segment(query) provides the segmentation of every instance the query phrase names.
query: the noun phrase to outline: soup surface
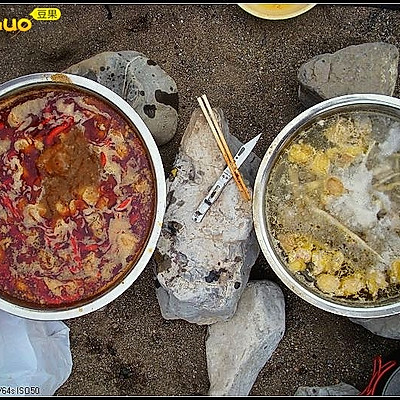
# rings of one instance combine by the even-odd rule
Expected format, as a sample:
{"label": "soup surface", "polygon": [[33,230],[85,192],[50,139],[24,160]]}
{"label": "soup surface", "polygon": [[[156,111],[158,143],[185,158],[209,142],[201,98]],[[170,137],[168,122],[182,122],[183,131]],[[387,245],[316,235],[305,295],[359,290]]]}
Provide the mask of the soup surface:
{"label": "soup surface", "polygon": [[253,14],[263,18],[282,19],[294,17],[303,13],[307,11],[315,5],[313,4],[271,4],[260,4],[244,3],[246,4],[241,4],[242,8]]}
{"label": "soup surface", "polygon": [[348,112],[319,120],[299,133],[281,153],[274,166],[268,184],[266,198],[267,221],[272,234],[276,250],[292,275],[302,283],[318,294],[342,301],[363,303],[384,301],[400,295],[400,121],[390,116],[376,112]]}
{"label": "soup surface", "polygon": [[104,292],[129,272],[143,251],[153,224],[156,192],[153,168],[143,140],[135,127],[120,113],[108,103],[93,94],[65,86],[55,85],[20,92],[0,103],[0,296],[8,300],[38,308],[49,307],[63,307],[84,302]]}

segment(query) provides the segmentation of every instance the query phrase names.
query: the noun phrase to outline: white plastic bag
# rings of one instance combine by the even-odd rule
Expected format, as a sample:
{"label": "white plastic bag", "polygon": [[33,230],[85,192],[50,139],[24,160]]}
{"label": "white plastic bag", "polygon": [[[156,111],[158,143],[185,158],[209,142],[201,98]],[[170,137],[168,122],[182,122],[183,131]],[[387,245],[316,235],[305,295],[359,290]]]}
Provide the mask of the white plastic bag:
{"label": "white plastic bag", "polygon": [[69,339],[69,329],[62,321],[40,321],[27,319],[12,315],[0,310],[0,396],[32,396],[37,395],[44,396],[53,395],[58,388],[66,381],[72,371],[72,360]]}

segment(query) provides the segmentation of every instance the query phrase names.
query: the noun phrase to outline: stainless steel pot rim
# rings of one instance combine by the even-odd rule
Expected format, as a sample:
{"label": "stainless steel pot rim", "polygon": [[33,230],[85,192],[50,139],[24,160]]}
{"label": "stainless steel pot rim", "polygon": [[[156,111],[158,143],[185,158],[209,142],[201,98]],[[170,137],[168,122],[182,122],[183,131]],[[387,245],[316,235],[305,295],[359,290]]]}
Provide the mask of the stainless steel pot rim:
{"label": "stainless steel pot rim", "polygon": [[384,111],[392,110],[400,116],[400,99],[385,95],[373,94],[351,94],[328,99],[309,108],[298,115],[284,127],[272,142],[266,151],[259,167],[254,185],[253,210],[253,219],[256,235],[261,249],[268,263],[279,278],[287,287],[304,300],[319,308],[332,313],[353,318],[379,318],[400,313],[400,301],[388,304],[374,306],[348,305],[341,304],[321,297],[302,286],[288,271],[285,266],[281,263],[268,234],[265,210],[265,193],[270,171],[286,143],[304,126],[315,120],[319,117],[324,116],[339,109],[343,109],[361,106],[379,108]]}
{"label": "stainless steel pot rim", "polygon": [[127,290],[140,275],[152,257],[161,231],[166,205],[166,188],[163,164],[158,148],[152,135],[143,121],[133,108],[116,93],[102,85],[90,79],[75,75],[53,72],[48,72],[25,75],[8,81],[0,85],[0,99],[14,91],[44,83],[63,84],[67,83],[91,92],[104,98],[110,102],[130,120],[138,129],[146,146],[153,165],[156,184],[156,205],[153,227],[146,246],[141,256],[130,273],[115,287],[100,297],[82,306],[61,310],[41,310],[23,307],[0,298],[0,309],[21,317],[38,320],[61,320],[79,317],[97,310],[107,305]]}

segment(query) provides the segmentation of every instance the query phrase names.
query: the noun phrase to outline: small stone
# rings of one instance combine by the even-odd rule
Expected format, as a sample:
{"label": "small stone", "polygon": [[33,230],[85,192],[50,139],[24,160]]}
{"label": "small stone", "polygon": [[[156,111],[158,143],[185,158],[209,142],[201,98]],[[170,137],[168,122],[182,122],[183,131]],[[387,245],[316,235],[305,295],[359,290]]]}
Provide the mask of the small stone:
{"label": "small stone", "polygon": [[120,369],[119,373],[119,377],[123,379],[126,379],[132,376],[132,372],[130,368],[123,366]]}
{"label": "small stone", "polygon": [[331,54],[329,53],[315,56],[299,68],[297,78],[300,84],[298,94],[299,99],[305,107],[310,107],[321,101],[338,96],[359,93],[372,93],[393,96],[398,74],[399,51],[396,46],[388,43],[378,42],[349,46]]}
{"label": "small stone", "polygon": [[276,349],[284,334],[285,328],[285,306],[283,292],[276,283],[268,281],[249,281],[241,297],[235,314],[228,322],[218,322],[209,326],[206,342],[206,351],[208,372],[210,384],[209,396],[247,396],[251,389],[259,373]]}
{"label": "small stone", "polygon": [[338,384],[322,387],[299,387],[295,392],[294,396],[352,396],[357,395],[361,392],[351,385],[341,382]]}
{"label": "small stone", "polygon": [[380,336],[387,338],[394,339],[400,339],[400,314],[390,316],[377,318],[348,318],[353,322],[362,326],[374,334]]}
{"label": "small stone", "polygon": [[97,82],[110,89],[123,98],[134,109],[144,122],[159,146],[163,145],[172,139],[176,133],[178,116],[178,93],[175,81],[155,62],[151,60],[143,54],[135,51],[122,51],[120,52],[103,52],[69,67],[62,72],[83,76]]}

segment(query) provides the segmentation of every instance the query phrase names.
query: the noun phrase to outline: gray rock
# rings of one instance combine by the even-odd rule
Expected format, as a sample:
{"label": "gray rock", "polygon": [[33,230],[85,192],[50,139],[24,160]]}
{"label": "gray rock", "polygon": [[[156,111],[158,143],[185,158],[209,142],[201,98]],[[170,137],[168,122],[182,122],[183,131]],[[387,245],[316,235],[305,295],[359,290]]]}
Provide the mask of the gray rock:
{"label": "gray rock", "polygon": [[[163,225],[155,254],[156,267],[159,286],[156,293],[164,319],[182,319],[199,324],[210,324],[231,318],[236,310],[237,303],[247,283],[250,271],[258,256],[260,251],[253,227],[252,214],[252,202],[243,199],[232,178],[199,224],[192,220],[192,215],[226,166],[215,139],[201,110],[195,109],[183,137],[170,179],[167,179],[167,205]],[[254,182],[260,160],[253,152],[239,169],[250,192]],[[241,145],[240,141],[229,133],[228,126],[221,110],[215,110],[227,142],[234,155]]]}
{"label": "gray rock", "polygon": [[247,396],[251,389],[259,373],[277,347],[285,332],[285,306],[283,293],[276,283],[268,281],[250,281],[243,293],[234,316],[228,322],[219,322],[209,326],[206,342],[206,351],[208,372],[210,384],[209,396]]}
{"label": "gray rock", "polygon": [[351,321],[360,325],[374,334],[387,338],[394,339],[400,339],[400,314],[389,316],[386,317],[365,319],[355,318],[349,318]]}
{"label": "gray rock", "polygon": [[178,116],[178,93],[176,83],[159,65],[141,53],[134,51],[122,51],[120,52],[103,52],[69,67],[63,72],[82,76],[93,80],[112,90],[128,102],[144,121],[159,146],[164,144],[171,140],[176,133]]}
{"label": "gray rock", "polygon": [[350,396],[357,395],[361,392],[351,385],[342,382],[335,385],[323,387],[299,387],[293,396]]}
{"label": "gray rock", "polygon": [[379,42],[348,46],[332,54],[329,53],[315,56],[299,68],[297,77],[299,84],[298,96],[304,107],[309,107],[321,101],[341,95],[360,93],[369,93],[389,95],[393,95],[398,73],[399,52],[396,46],[388,43]]}

